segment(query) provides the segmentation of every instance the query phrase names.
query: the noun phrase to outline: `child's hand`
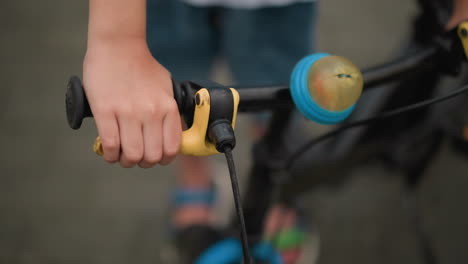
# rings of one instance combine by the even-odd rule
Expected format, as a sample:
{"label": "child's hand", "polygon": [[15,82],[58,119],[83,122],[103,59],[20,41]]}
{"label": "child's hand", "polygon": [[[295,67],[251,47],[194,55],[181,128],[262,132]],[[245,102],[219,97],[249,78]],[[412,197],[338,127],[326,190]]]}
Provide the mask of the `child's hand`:
{"label": "child's hand", "polygon": [[149,168],[159,164],[165,165],[171,162],[179,150],[181,139],[181,122],[176,102],[173,97],[172,83],[170,73],[154,59],[150,53],[144,40],[126,40],[124,41],[105,41],[89,45],[84,62],[83,78],[86,92],[97,126],[104,152],[104,159],[111,163],[120,162],[122,167],[132,167],[137,164],[144,168]]}
{"label": "child's hand", "polygon": [[453,28],[459,24],[461,22],[468,19],[468,0],[454,0],[454,6],[452,15],[450,19],[446,26],[446,29],[449,30]]}

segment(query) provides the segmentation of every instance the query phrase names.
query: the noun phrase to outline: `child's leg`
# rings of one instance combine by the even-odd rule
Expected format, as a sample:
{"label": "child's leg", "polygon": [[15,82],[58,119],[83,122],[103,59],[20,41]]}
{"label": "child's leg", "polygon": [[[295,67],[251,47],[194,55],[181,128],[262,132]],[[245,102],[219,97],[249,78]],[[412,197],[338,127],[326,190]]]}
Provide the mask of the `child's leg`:
{"label": "child's leg", "polygon": [[211,19],[212,10],[205,8],[199,8],[190,6],[184,3],[180,0],[147,0],[147,39],[149,47],[155,58],[169,70],[175,79],[180,81],[196,79],[208,79],[210,74],[213,61],[218,49],[218,45],[216,31],[213,27]]}
{"label": "child's leg", "polygon": [[[178,0],[148,0],[147,6],[148,12],[147,30],[148,34],[148,43],[153,54],[157,60],[170,70],[174,78],[179,81],[197,79],[208,79],[214,57],[217,52],[217,37],[212,22],[212,9],[192,7]],[[174,227],[179,228],[194,224],[206,224],[212,222],[212,214],[210,205],[212,188],[208,160],[204,158],[192,157],[180,157],[178,163],[178,178],[174,201],[174,210],[172,216],[172,223]]]}
{"label": "child's leg", "polygon": [[[179,165],[177,186],[178,190],[182,190],[193,191],[199,193],[206,193],[206,195],[215,195],[213,190],[210,168],[208,159],[204,157],[195,157],[183,156],[178,162]],[[209,225],[213,223],[214,219],[212,207],[212,202],[215,201],[197,202],[193,201],[185,204],[176,204],[176,208],[173,213],[172,223],[176,228],[181,228],[196,224]]]}
{"label": "child's leg", "polygon": [[300,3],[282,7],[275,7],[250,10],[234,9],[226,9],[223,24],[224,32],[222,46],[235,79],[239,84],[252,85],[285,84],[289,83],[290,75],[295,64],[314,49],[313,44],[313,38],[315,34],[315,13],[317,8],[315,3]]}

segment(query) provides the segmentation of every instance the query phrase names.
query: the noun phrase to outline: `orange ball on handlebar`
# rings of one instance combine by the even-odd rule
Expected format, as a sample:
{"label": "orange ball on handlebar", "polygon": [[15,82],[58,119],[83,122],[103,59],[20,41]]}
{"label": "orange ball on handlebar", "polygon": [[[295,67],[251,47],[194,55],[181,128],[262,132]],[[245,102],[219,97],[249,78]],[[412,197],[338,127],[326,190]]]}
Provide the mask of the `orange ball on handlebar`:
{"label": "orange ball on handlebar", "polygon": [[352,62],[345,58],[338,56],[327,56],[317,61],[310,70],[308,77],[308,90],[315,103],[324,109],[331,111],[343,111],[354,105],[360,97],[363,89],[363,78],[360,71]]}

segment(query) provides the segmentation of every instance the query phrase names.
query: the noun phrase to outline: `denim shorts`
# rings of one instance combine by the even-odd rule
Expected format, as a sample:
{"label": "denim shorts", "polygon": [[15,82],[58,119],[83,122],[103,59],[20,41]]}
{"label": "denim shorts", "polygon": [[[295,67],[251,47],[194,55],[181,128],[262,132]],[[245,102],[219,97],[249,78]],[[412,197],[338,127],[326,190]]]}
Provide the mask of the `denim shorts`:
{"label": "denim shorts", "polygon": [[290,74],[295,64],[303,57],[313,51],[313,38],[315,30],[316,3],[299,3],[281,7],[272,7],[256,9],[233,9],[221,7],[199,7],[190,5],[178,0],[148,0],[147,31],[148,43],[152,53],[159,62],[169,69],[176,80],[208,79],[215,59],[222,56],[227,63],[237,84],[244,85],[260,85],[288,83]]}

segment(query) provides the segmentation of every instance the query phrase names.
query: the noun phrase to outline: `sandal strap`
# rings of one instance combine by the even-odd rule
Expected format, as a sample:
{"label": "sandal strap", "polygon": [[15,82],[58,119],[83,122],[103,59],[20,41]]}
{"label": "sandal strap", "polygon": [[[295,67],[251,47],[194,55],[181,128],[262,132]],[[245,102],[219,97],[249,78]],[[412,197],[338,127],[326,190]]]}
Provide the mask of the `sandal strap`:
{"label": "sandal strap", "polygon": [[304,231],[298,228],[292,228],[281,232],[276,235],[273,241],[274,244],[277,249],[281,252],[300,247],[304,244],[306,235]]}
{"label": "sandal strap", "polygon": [[175,191],[173,198],[173,204],[178,207],[184,206],[197,205],[205,205],[211,207],[215,203],[216,193],[213,187],[209,189],[179,189]]}

